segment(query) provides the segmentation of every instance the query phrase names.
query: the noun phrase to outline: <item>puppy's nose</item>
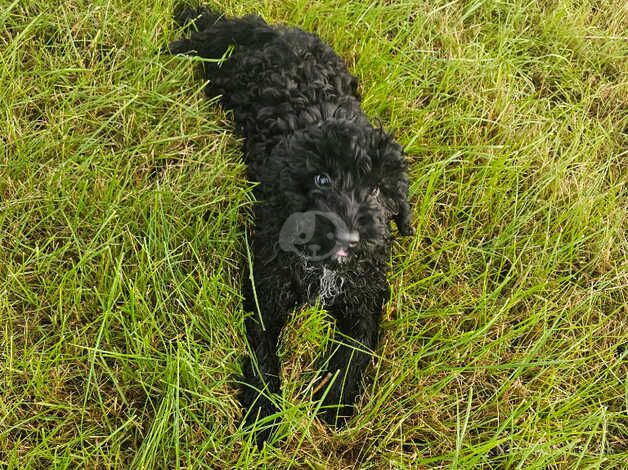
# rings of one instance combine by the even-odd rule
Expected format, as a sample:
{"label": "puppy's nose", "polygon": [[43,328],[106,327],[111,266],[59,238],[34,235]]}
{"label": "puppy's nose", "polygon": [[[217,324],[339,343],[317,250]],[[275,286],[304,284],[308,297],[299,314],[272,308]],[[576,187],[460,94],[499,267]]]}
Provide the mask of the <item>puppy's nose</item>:
{"label": "puppy's nose", "polygon": [[336,232],[336,239],[340,242],[347,245],[348,247],[353,248],[357,246],[359,242],[360,238],[359,232],[355,231],[343,231],[345,230]]}

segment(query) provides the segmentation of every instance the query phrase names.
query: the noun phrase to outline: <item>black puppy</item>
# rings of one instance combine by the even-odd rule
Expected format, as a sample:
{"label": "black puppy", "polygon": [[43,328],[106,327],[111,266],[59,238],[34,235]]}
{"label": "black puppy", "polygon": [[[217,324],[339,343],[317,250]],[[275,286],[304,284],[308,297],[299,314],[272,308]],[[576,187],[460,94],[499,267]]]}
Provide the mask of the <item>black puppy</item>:
{"label": "black puppy", "polygon": [[[350,417],[354,401],[361,390],[361,377],[371,358],[370,351],[376,348],[381,311],[390,294],[386,278],[391,240],[390,220],[394,220],[401,235],[412,234],[409,221],[407,165],[401,148],[392,137],[370,123],[361,108],[357,82],[334,51],[314,35],[295,28],[269,25],[256,15],[228,19],[208,9],[202,8],[175,13],[178,24],[196,29],[188,37],[171,43],[168,51],[215,59],[202,62],[203,75],[209,81],[205,90],[209,97],[220,95],[222,105],[232,113],[237,131],[243,136],[249,179],[257,182],[254,230],[251,239],[253,273],[243,288],[247,338],[255,357],[245,360],[243,385],[239,396],[249,425],[278,411],[271,394],[280,393],[279,365],[276,343],[291,311],[301,304],[318,302],[334,317],[339,334],[327,357],[324,375],[314,395],[322,400],[321,415],[326,422],[340,424]],[[257,433],[258,445],[267,439],[274,422],[271,417],[269,426]]]}

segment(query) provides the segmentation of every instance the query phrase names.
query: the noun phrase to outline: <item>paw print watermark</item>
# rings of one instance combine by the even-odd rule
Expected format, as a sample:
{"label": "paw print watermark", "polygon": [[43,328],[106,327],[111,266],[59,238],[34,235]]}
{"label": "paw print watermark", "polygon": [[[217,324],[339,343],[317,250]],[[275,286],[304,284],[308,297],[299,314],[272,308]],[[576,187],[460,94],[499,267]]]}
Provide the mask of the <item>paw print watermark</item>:
{"label": "paw print watermark", "polygon": [[[315,211],[297,212],[290,215],[283,224],[279,236],[279,245],[282,250],[288,252],[293,252],[310,261],[320,261],[332,257],[346,257],[347,253],[343,244],[336,240],[336,234],[348,232],[347,224],[334,212]],[[326,239],[330,243],[322,244]]]}

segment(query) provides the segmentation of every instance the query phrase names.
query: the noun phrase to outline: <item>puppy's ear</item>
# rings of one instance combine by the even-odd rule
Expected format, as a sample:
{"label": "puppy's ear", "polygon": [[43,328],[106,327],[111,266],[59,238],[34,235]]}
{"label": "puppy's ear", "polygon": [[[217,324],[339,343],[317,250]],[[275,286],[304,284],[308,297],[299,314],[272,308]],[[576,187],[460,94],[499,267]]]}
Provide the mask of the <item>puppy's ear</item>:
{"label": "puppy's ear", "polygon": [[375,130],[372,143],[376,157],[376,163],[379,168],[380,191],[383,196],[401,235],[406,236],[415,234],[410,219],[410,210],[408,202],[408,191],[407,162],[402,147],[388,134],[380,128]]}

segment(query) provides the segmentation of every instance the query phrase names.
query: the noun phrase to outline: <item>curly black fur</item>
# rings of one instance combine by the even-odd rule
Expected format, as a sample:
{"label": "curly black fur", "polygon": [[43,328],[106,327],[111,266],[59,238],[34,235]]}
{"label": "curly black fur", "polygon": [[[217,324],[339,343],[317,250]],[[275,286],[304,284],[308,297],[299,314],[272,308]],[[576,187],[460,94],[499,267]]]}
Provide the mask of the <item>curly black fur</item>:
{"label": "curly black fur", "polygon": [[[315,394],[322,400],[321,416],[326,422],[340,424],[351,415],[353,403],[361,390],[361,377],[377,344],[380,314],[390,294],[386,278],[391,240],[390,220],[394,220],[401,234],[412,234],[409,221],[407,165],[401,147],[389,135],[369,122],[361,107],[356,78],[350,74],[342,60],[315,35],[296,28],[269,25],[256,15],[226,19],[207,8],[182,11],[175,16],[180,25],[194,30],[188,37],[172,42],[168,51],[224,60],[202,62],[203,76],[209,80],[205,90],[209,97],[220,95],[222,105],[232,112],[237,131],[243,136],[249,178],[260,183],[255,190],[255,229],[251,239],[254,282],[243,285],[244,310],[251,313],[244,321],[248,340],[256,360],[245,360],[243,386],[238,397],[247,412],[246,419],[249,424],[278,412],[271,395],[280,393],[279,362],[276,351],[279,334],[291,311],[301,304],[319,301],[335,319],[339,339],[328,353],[327,372],[334,377]],[[294,219],[294,214],[306,214],[309,220],[308,246],[300,245],[296,237],[305,219]],[[282,250],[281,238],[293,223],[296,231],[290,241],[296,250]],[[256,434],[259,444],[269,437],[269,430]],[[328,256],[316,257],[317,252],[328,252]]]}

